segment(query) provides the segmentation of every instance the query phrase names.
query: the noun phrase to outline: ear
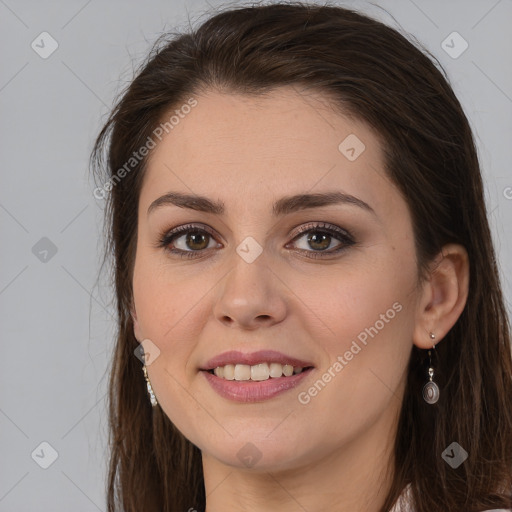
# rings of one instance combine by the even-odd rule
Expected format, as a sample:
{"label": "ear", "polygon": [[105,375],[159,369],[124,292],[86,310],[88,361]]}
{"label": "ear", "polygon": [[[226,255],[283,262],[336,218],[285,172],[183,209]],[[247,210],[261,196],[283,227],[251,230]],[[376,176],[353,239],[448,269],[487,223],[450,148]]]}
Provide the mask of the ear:
{"label": "ear", "polygon": [[[446,244],[432,264],[429,279],[423,283],[421,294],[416,307],[416,323],[413,335],[413,342],[418,348],[428,349],[439,342],[446,335],[456,322],[464,309],[467,299],[469,287],[469,258],[466,250],[461,244]],[[431,331],[435,335],[435,339],[430,338]]]}
{"label": "ear", "polygon": [[138,321],[134,303],[133,298],[132,299],[130,307],[130,313],[132,318],[134,330],[134,335],[136,339],[140,342],[143,338],[140,331],[140,327]]}

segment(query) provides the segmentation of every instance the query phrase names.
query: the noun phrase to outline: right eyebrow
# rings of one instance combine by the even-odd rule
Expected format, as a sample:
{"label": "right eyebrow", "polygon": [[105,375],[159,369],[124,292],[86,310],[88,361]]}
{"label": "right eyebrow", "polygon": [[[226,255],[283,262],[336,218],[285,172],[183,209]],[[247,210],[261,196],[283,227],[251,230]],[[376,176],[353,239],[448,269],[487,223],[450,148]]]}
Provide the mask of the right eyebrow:
{"label": "right eyebrow", "polygon": [[[362,200],[354,196],[338,191],[324,193],[300,194],[282,197],[273,204],[272,213],[275,217],[303,210],[336,204],[347,204],[356,206],[376,216],[374,209],[368,204]],[[214,201],[204,196],[180,193],[171,191],[153,201],[148,209],[148,215],[153,211],[161,207],[171,205],[217,215],[223,215],[226,210],[223,201]]]}

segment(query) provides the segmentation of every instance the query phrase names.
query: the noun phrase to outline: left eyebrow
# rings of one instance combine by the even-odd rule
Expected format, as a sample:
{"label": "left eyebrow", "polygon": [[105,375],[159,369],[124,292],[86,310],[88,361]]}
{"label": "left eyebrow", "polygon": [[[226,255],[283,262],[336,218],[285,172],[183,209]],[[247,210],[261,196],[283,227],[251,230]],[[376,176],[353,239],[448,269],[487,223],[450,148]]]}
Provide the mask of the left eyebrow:
{"label": "left eyebrow", "polygon": [[[337,204],[344,204],[356,206],[376,216],[375,212],[371,206],[362,200],[352,195],[337,191],[325,193],[300,194],[282,197],[273,204],[272,213],[274,217],[280,216],[303,210]],[[223,215],[226,211],[223,201],[213,201],[206,197],[198,195],[186,194],[175,192],[169,192],[152,202],[148,209],[148,215],[155,210],[163,206],[172,205],[188,209],[219,215]]]}

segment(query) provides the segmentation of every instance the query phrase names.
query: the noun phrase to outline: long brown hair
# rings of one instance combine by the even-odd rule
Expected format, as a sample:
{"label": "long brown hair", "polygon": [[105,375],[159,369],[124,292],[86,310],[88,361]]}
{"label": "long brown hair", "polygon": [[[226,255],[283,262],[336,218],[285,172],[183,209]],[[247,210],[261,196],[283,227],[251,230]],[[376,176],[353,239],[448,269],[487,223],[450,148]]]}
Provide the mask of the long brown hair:
{"label": "long brown hair", "polygon": [[[418,274],[425,278],[427,265],[446,243],[460,243],[467,249],[470,263],[469,297],[461,316],[436,350],[436,376],[443,394],[435,406],[425,404],[420,393],[426,377],[424,352],[413,345],[408,370],[408,377],[394,449],[395,467],[392,484],[381,512],[387,512],[409,483],[416,512],[475,512],[491,508],[512,507],[512,367],[510,327],[488,222],[479,163],[469,123],[441,67],[430,55],[393,28],[347,8],[294,2],[251,6],[239,6],[216,13],[191,32],[167,35],[159,39],[117,102],[97,139],[90,159],[97,182],[96,196],[106,198],[106,257],[113,256],[112,277],[117,299],[118,329],[109,387],[110,453],[108,512],[173,512],[205,508],[205,494],[200,451],[177,430],[159,406],[151,409],[140,362],[133,354],[137,346],[131,317],[132,277],[136,245],[138,199],[147,156],[125,166],[170,111],[206,89],[257,95],[284,85],[300,85],[320,92],[344,111],[371,125],[382,138],[388,176],[400,189],[409,206],[414,228]],[[468,460],[453,470],[440,455],[455,440],[468,452]]]}

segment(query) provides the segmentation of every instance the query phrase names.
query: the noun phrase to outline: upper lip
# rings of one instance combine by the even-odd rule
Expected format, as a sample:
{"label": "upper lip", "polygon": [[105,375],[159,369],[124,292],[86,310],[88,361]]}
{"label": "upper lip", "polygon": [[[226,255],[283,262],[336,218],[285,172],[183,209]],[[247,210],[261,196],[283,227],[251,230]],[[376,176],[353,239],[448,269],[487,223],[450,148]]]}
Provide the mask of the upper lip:
{"label": "upper lip", "polygon": [[303,368],[313,366],[311,362],[304,361],[273,350],[261,350],[250,353],[246,353],[238,351],[228,351],[215,356],[206,362],[200,369],[203,370],[209,370],[231,364],[243,364],[252,366],[262,363],[279,363],[283,365],[289,364],[295,367],[301,367]]}

